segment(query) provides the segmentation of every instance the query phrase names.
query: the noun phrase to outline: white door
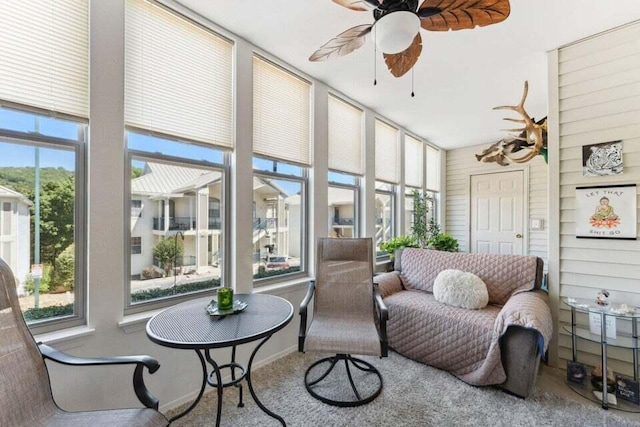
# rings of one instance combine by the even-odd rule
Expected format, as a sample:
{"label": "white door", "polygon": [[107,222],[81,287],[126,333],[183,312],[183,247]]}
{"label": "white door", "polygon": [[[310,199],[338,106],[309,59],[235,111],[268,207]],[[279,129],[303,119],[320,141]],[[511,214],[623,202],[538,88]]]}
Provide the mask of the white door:
{"label": "white door", "polygon": [[523,236],[524,208],[524,176],[523,171],[509,172],[471,176],[471,252],[484,253],[515,254],[524,254]]}

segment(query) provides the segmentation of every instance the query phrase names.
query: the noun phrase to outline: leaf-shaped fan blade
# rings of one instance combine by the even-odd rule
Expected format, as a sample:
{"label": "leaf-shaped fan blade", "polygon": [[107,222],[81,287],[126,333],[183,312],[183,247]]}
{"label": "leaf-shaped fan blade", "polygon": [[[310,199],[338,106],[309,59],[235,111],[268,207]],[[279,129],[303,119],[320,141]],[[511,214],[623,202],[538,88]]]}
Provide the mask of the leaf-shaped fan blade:
{"label": "leaf-shaped fan blade", "polygon": [[468,29],[472,29],[478,26],[485,26],[498,23],[503,21],[510,15],[510,5],[509,0],[425,0],[418,10],[418,15],[421,19],[421,25],[425,30],[436,31],[442,31]]}
{"label": "leaf-shaped fan blade", "polygon": [[361,11],[369,11],[378,7],[382,2],[377,0],[332,0],[336,3],[352,10]]}
{"label": "leaf-shaped fan blade", "polygon": [[329,41],[310,56],[309,61],[315,62],[328,60],[336,57],[348,55],[363,45],[365,41],[365,35],[369,33],[371,30],[372,25],[368,24],[364,25],[360,25],[349,29]]}
{"label": "leaf-shaped fan blade", "polygon": [[384,54],[385,61],[390,72],[397,78],[402,76],[408,72],[416,63],[422,51],[422,39],[419,32],[415,37],[410,47],[406,49],[406,50],[396,54]]}

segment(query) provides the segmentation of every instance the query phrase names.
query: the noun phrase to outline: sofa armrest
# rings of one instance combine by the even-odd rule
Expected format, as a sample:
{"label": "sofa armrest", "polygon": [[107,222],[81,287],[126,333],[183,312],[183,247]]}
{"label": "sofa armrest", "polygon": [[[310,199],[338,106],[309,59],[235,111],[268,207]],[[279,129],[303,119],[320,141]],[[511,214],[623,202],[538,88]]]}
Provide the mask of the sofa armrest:
{"label": "sofa armrest", "polygon": [[535,290],[518,293],[513,295],[502,308],[496,319],[493,331],[501,336],[505,334],[508,327],[515,326],[536,331],[538,334],[538,343],[540,354],[544,355],[546,351],[553,332],[553,323],[551,313],[548,302],[549,298],[547,293],[541,290]]}
{"label": "sofa armrest", "polygon": [[384,273],[374,277],[374,283],[378,284],[380,294],[383,299],[395,293],[403,290],[404,288],[401,281],[399,272],[394,271],[392,272]]}

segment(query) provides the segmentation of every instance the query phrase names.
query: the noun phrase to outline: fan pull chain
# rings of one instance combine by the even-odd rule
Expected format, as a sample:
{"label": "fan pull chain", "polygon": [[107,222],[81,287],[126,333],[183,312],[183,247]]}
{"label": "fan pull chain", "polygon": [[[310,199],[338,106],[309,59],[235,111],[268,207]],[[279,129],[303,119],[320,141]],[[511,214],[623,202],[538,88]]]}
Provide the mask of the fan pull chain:
{"label": "fan pull chain", "polygon": [[415,97],[414,86],[415,86],[414,75],[414,71],[415,67],[411,69],[412,77],[411,75],[412,81],[412,86],[411,97]]}
{"label": "fan pull chain", "polygon": [[374,86],[378,85],[377,84],[377,34],[377,30],[374,25],[374,28],[374,59]]}

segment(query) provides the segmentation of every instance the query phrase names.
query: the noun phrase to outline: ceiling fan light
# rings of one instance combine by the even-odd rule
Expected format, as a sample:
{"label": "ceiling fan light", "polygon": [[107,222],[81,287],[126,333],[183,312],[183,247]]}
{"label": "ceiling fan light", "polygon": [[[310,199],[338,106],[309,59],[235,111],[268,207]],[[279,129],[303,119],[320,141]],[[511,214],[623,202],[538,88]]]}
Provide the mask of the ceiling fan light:
{"label": "ceiling fan light", "polygon": [[379,49],[383,52],[389,54],[393,54],[401,52],[407,49],[412,43],[420,28],[420,20],[416,13],[405,11],[397,11],[386,15],[379,19],[374,25],[376,43]]}

